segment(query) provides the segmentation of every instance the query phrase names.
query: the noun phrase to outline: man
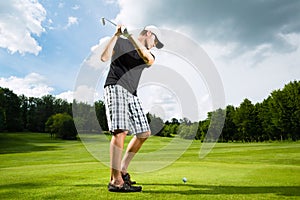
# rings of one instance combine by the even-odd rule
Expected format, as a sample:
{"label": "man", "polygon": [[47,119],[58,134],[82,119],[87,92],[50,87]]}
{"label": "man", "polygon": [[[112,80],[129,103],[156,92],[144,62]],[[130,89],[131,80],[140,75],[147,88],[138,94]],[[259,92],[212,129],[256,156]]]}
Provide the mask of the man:
{"label": "man", "polygon": [[[118,25],[116,32],[112,37],[105,48],[101,56],[101,61],[106,62],[111,58],[110,70],[107,77],[104,87],[104,98],[109,129],[112,133],[112,137],[110,145],[111,179],[107,189],[112,192],[141,192],[142,186],[133,186],[134,182],[130,180],[130,176],[127,171],[128,166],[130,162],[146,140],[151,134],[147,119],[142,109],[141,104],[137,96],[137,88],[143,70],[153,64],[155,59],[154,55],[149,50],[154,47],[161,49],[164,45],[159,41],[160,31],[154,26],[146,26],[141,32],[137,39],[128,33],[127,29],[122,30],[122,26]],[[124,145],[124,141],[126,136],[129,132],[134,135],[128,145],[122,160],[122,153]]]}

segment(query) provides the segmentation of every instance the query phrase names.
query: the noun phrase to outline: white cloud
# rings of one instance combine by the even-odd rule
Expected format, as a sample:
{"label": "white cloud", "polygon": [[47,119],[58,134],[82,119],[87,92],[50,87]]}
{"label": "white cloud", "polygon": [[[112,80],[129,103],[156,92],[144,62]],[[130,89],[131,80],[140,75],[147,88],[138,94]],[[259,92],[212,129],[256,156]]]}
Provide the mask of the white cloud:
{"label": "white cloud", "polygon": [[118,2],[118,0],[104,0],[106,4],[114,4]]}
{"label": "white cloud", "polygon": [[[118,22],[134,28],[141,27],[147,24],[154,24],[160,27],[167,28],[173,30],[178,30],[187,34],[199,43],[204,49],[215,64],[222,80],[225,91],[226,99],[226,104],[240,105],[244,98],[248,98],[253,102],[260,102],[270,94],[274,90],[281,88],[290,81],[296,80],[300,80],[300,43],[299,22],[294,20],[299,16],[299,6],[300,2],[284,2],[278,1],[274,2],[266,1],[236,2],[232,3],[224,2],[218,2],[218,6],[215,1],[202,1],[192,0],[188,3],[185,1],[177,1],[167,0],[163,1],[155,0],[143,0],[139,1],[129,0],[118,0],[120,11],[115,20]],[[252,15],[254,11],[257,15]],[[193,48],[190,53],[194,53]]]}
{"label": "white cloud", "polygon": [[264,44],[256,46],[253,50],[250,50],[235,56],[232,55],[233,51],[240,48],[238,45],[227,45],[219,43],[209,44],[203,45],[204,48],[215,63],[221,75],[224,85],[226,93],[227,104],[231,104],[238,106],[244,98],[248,98],[254,103],[263,101],[263,99],[267,98],[273,90],[279,89],[284,87],[284,84],[294,80],[299,80],[300,76],[300,72],[299,68],[300,64],[300,34],[282,34],[278,35],[288,44],[292,44],[295,48],[291,51],[282,53],[277,52],[270,44]]}
{"label": "white cloud", "polygon": [[101,69],[103,64],[100,60],[100,56],[104,49],[104,48],[108,42],[110,38],[111,37],[104,37],[100,39],[98,44],[91,47],[91,53],[88,58],[84,61],[84,65],[91,68],[96,69],[94,70]]}
{"label": "white cloud", "polygon": [[80,9],[80,6],[79,5],[75,5],[71,8],[74,10],[76,10]]}
{"label": "white cloud", "polygon": [[45,31],[42,24],[46,17],[46,11],[42,5],[38,1],[22,0],[14,0],[10,1],[1,1],[0,6],[1,6],[0,29],[0,47],[8,49],[12,54],[16,52],[23,54],[28,52],[37,55],[42,49],[36,40],[32,35],[40,36],[41,33]]}
{"label": "white cloud", "polygon": [[66,29],[73,25],[78,24],[78,18],[76,17],[71,16],[69,17],[68,18],[68,23],[65,27]]}
{"label": "white cloud", "polygon": [[134,28],[141,27],[145,26],[145,21],[150,17],[146,14],[149,9],[155,9],[156,5],[161,3],[159,1],[145,0],[141,1],[129,0],[118,0],[118,3],[120,8],[120,12],[117,16],[115,20],[117,22],[123,24],[125,24],[129,29],[133,27]]}
{"label": "white cloud", "polygon": [[60,2],[59,1],[58,8],[64,8],[65,4],[66,3]]}
{"label": "white cloud", "polygon": [[15,77],[17,76],[12,76],[8,78],[0,78],[0,86],[4,88],[8,88],[18,95],[22,95],[23,94],[28,97],[42,97],[42,96],[50,94],[54,89],[53,88],[48,86],[46,82],[46,78],[39,74],[35,73],[30,73],[32,74],[29,74],[23,78]]}
{"label": "white cloud", "polygon": [[296,48],[299,48],[300,46],[300,33],[290,33],[286,34],[280,33],[279,32],[278,37],[281,38],[287,43],[292,46]]}
{"label": "white cloud", "polygon": [[214,58],[223,57],[231,56],[234,51],[235,51],[239,44],[230,42],[224,44],[218,43],[214,41],[208,41],[210,42],[202,43],[201,45],[204,50],[208,53],[208,55]]}
{"label": "white cloud", "polygon": [[[28,97],[41,97],[49,94],[53,95],[54,88],[50,87],[47,83],[47,79],[43,76],[39,74],[35,73],[31,73],[23,78],[12,76],[8,78],[0,78],[0,87],[4,88],[8,88],[18,95],[22,95],[23,94]],[[73,102],[74,97],[78,102],[79,101],[90,103],[94,102],[94,97],[99,99],[98,93],[93,94],[91,89],[85,86],[79,86],[75,92],[71,91],[66,91],[54,96],[61,99],[65,100],[70,103]]]}
{"label": "white cloud", "polygon": [[70,103],[73,102],[74,96],[74,95],[73,91],[65,91],[67,92],[63,92],[57,95],[56,94],[56,98],[59,98],[65,100]]}
{"label": "white cloud", "polygon": [[[149,113],[154,114],[164,120],[169,120],[174,117],[179,119],[183,118],[182,110],[181,105],[180,99],[173,93],[172,88],[167,88],[161,85],[150,83],[152,84],[143,85],[139,88],[138,92],[139,96],[142,101],[142,105],[145,113]],[[146,73],[148,72],[143,72]]]}
{"label": "white cloud", "polygon": [[91,105],[93,105],[95,101],[97,101],[98,100],[100,96],[98,92],[95,91],[95,88],[87,86],[88,85],[78,85],[76,88],[76,89],[73,94],[73,98],[78,102],[82,102],[87,103]]}
{"label": "white cloud", "polygon": [[[200,53],[198,56],[202,58],[203,63],[196,63],[195,61],[187,62],[185,55],[179,55],[171,51],[170,52],[169,43],[166,42],[166,49],[154,51],[156,58],[155,64],[151,67],[143,72],[140,82],[140,86],[138,92],[146,111],[151,113],[159,112],[156,114],[165,120],[173,118],[181,118],[186,117],[193,121],[196,121],[200,119],[205,119],[207,116],[207,112],[212,111],[215,100],[213,98],[214,90],[209,84],[211,77],[205,70],[201,71],[201,69],[207,67],[211,68],[210,64],[206,63],[205,56]],[[213,82],[214,86],[213,87],[218,87],[217,82]],[[187,41],[184,45],[189,45]]]}

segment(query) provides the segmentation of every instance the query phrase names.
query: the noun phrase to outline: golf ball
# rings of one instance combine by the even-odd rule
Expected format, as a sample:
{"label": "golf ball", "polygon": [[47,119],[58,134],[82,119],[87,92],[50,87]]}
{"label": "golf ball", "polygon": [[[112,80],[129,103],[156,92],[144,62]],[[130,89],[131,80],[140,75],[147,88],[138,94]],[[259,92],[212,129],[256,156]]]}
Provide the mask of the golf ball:
{"label": "golf ball", "polygon": [[185,184],[187,182],[187,178],[185,177],[183,177],[182,180]]}

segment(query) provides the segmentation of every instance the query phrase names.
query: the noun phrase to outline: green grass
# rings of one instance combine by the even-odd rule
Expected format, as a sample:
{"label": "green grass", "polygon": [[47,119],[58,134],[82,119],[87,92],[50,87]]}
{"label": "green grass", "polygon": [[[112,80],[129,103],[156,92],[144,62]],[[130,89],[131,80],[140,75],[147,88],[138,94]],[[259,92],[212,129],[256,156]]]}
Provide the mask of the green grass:
{"label": "green grass", "polygon": [[[201,143],[194,141],[187,151],[175,162],[169,166],[157,171],[144,173],[137,173],[131,172],[133,179],[143,186],[143,192],[126,194],[112,193],[107,192],[107,185],[109,178],[109,168],[101,163],[91,156],[80,141],[63,141],[50,139],[47,134],[27,133],[1,133],[0,138],[0,199],[126,199],[204,199],[300,199],[300,142],[290,143],[286,142],[280,143],[240,143],[216,144],[212,152],[202,160],[198,158]],[[169,138],[151,137],[144,145],[141,152],[150,152],[169,143]],[[182,183],[182,176],[189,180],[186,184]]]}

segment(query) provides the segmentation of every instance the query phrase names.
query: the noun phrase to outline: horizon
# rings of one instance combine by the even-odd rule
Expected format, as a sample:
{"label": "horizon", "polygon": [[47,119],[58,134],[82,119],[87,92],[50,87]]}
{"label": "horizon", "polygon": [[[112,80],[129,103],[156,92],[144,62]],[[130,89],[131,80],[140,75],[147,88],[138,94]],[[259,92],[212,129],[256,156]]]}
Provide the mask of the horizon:
{"label": "horizon", "polygon": [[[155,0],[150,3],[146,0],[133,3],[133,0],[116,0],[88,1],[40,0],[38,1],[13,1],[1,2],[0,21],[0,67],[1,71],[0,82],[0,87],[6,87],[18,94],[22,94],[26,96],[39,97],[50,94],[56,97],[70,101],[74,95],[76,82],[81,68],[88,58],[96,53],[95,49],[107,38],[113,34],[115,28],[108,26],[102,26],[100,20],[105,17],[119,23],[125,24],[129,30],[134,30],[149,24],[154,24],[162,29],[168,29],[180,33],[198,44],[212,61],[223,85],[225,97],[225,105],[238,106],[246,97],[253,103],[261,102],[269,96],[272,91],[280,89],[290,82],[300,79],[300,28],[296,19],[300,18],[300,2],[296,0],[284,2],[279,0],[242,2],[237,1],[229,2],[188,0],[184,2],[167,0],[163,2]],[[166,115],[177,115],[178,111],[169,107],[172,96],[158,96],[150,101],[146,100],[147,94],[154,94],[156,90],[150,89],[140,96],[148,109],[156,109],[158,104]],[[206,114],[211,108],[212,101],[209,89],[203,81],[206,77],[199,81],[200,86],[196,89],[203,89],[199,94],[201,98],[201,112]],[[98,89],[94,94],[95,98],[102,99],[102,93]],[[82,91],[76,95],[85,96],[86,91]],[[170,68],[177,63],[168,62]],[[100,61],[95,60],[93,65],[99,65]],[[189,76],[193,71],[186,70]],[[154,51],[158,56],[160,51]],[[144,3],[148,3],[146,9]],[[179,70],[181,66],[176,66]]]}

